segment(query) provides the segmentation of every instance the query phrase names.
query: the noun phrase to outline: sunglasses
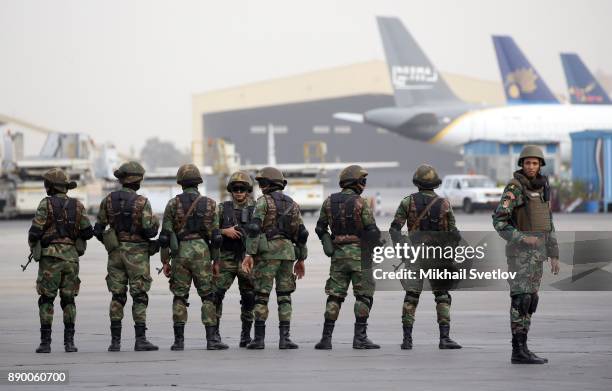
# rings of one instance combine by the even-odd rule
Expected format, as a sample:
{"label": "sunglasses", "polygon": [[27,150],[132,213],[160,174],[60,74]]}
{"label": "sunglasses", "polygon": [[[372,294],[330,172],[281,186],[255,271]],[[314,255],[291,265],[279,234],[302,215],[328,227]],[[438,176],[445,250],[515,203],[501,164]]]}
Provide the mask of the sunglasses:
{"label": "sunglasses", "polygon": [[233,187],[231,190],[232,193],[246,193],[248,188],[239,186],[237,187]]}

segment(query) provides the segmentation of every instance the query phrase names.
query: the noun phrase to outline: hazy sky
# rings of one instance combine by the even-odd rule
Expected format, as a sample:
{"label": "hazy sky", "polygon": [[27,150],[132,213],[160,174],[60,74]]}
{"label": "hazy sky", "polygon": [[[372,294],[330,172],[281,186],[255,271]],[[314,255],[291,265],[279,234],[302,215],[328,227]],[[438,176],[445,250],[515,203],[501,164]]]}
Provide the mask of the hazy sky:
{"label": "hazy sky", "polygon": [[494,80],[499,77],[490,34],[511,34],[552,89],[557,92],[565,92],[565,83],[558,55],[560,51],[577,51],[591,69],[612,72],[612,49],[608,40],[612,35],[612,1],[475,0],[471,1],[355,1],[310,0],[306,1],[151,1],[60,1],[0,0],[0,113],[17,117],[58,130],[87,132],[100,142],[113,141],[125,152],[133,144],[138,151],[146,137],[155,136],[174,141],[181,147],[189,147],[191,139],[191,94],[336,66],[384,58],[375,20],[376,15],[400,17],[439,70]]}

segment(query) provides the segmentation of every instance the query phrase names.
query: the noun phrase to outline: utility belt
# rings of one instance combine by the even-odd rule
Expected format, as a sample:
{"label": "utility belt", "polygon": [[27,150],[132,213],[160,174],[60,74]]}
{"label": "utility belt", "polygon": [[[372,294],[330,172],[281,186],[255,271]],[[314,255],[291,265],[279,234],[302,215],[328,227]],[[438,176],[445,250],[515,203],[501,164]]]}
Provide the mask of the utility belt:
{"label": "utility belt", "polygon": [[124,235],[129,233],[125,232],[120,232],[118,235],[114,228],[110,228],[103,232],[103,243],[107,252],[109,254],[118,249],[121,243],[130,243],[147,245],[148,249],[148,254],[152,255],[156,254],[159,250],[159,245],[156,240],[150,240],[142,238],[139,234],[137,238],[132,236],[137,236],[131,233],[128,235],[132,237],[127,237]]}
{"label": "utility belt", "polygon": [[357,235],[352,234],[350,235],[334,235],[332,240],[333,244],[339,245],[352,244],[357,244],[361,243],[361,237]]}
{"label": "utility belt", "polygon": [[73,239],[69,237],[57,237],[50,236],[52,237],[44,238],[39,241],[41,249],[47,248],[53,244],[60,244],[67,245],[75,247],[79,256],[81,256],[86,252],[87,242],[81,238]]}
{"label": "utility belt", "polygon": [[276,239],[287,239],[293,242],[293,238],[288,233],[281,231],[277,228],[271,228],[264,231],[266,238],[268,241]]}

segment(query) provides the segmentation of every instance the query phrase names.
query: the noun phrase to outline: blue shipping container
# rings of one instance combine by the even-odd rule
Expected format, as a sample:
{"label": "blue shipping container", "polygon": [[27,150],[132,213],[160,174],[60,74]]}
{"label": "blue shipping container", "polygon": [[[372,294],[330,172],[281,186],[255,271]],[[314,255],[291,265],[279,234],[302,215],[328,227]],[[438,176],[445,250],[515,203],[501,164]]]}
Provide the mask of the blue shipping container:
{"label": "blue shipping container", "polygon": [[595,194],[599,194],[604,203],[604,207],[607,211],[607,205],[612,203],[612,130],[588,130],[569,134],[572,141],[572,179],[575,181],[583,181]]}

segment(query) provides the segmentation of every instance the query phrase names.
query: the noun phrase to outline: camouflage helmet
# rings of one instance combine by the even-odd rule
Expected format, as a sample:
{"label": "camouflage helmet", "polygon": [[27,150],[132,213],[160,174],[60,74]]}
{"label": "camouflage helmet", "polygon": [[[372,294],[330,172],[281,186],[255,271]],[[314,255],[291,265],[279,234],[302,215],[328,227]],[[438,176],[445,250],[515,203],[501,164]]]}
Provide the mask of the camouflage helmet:
{"label": "camouflage helmet", "polygon": [[145,171],[141,164],[135,161],[128,161],[130,162],[123,163],[118,169],[114,171],[114,176],[119,179],[120,183],[133,183],[142,181]]}
{"label": "camouflage helmet", "polygon": [[44,173],[42,177],[44,179],[45,183],[56,189],[56,190],[64,193],[68,190],[76,188],[77,186],[76,182],[70,181],[66,173],[62,169],[58,168],[52,168]]}
{"label": "camouflage helmet", "polygon": [[276,184],[281,185],[284,187],[287,183],[281,171],[276,168],[272,167],[265,167],[261,170],[260,170],[255,179],[259,182],[263,180],[266,180]]}
{"label": "camouflage helmet", "polygon": [[435,169],[431,165],[425,164],[421,164],[417,169],[414,174],[413,178],[413,182],[418,188],[423,189],[429,190],[437,188],[441,183],[441,181]]}
{"label": "camouflage helmet", "polygon": [[178,184],[194,184],[192,185],[203,183],[203,180],[198,167],[193,164],[184,164],[177,170],[176,180]]}
{"label": "camouflage helmet", "polygon": [[247,172],[243,171],[235,171],[230,177],[227,184],[226,190],[231,193],[231,188],[234,183],[243,183],[247,185],[248,192],[252,192],[253,186],[253,182],[251,176]]}
{"label": "camouflage helmet", "polygon": [[518,166],[522,166],[524,158],[539,158],[541,167],[546,165],[543,152],[541,148],[535,145],[526,145],[522,150],[518,160]]}
{"label": "camouflage helmet", "polygon": [[364,168],[358,165],[350,165],[342,170],[339,176],[339,187],[345,187],[363,178],[367,177],[368,173]]}

